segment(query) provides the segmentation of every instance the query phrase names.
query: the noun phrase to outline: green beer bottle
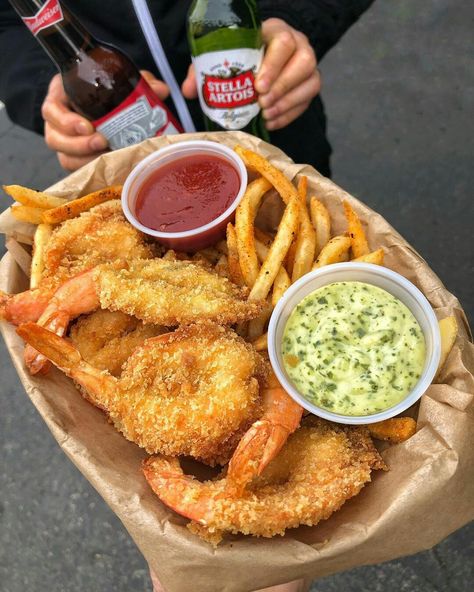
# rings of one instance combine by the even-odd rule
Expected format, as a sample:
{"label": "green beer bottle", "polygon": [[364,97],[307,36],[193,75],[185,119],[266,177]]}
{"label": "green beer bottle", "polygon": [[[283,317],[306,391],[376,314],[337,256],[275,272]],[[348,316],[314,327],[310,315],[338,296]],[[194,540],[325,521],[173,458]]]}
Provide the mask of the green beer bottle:
{"label": "green beer bottle", "polygon": [[261,24],[255,0],[194,0],[188,14],[188,38],[196,74],[197,88],[201,107],[204,114],[206,129],[210,131],[228,131],[241,130],[268,140],[268,133],[265,127],[254,85],[254,80],[263,58],[264,51],[261,32]]}

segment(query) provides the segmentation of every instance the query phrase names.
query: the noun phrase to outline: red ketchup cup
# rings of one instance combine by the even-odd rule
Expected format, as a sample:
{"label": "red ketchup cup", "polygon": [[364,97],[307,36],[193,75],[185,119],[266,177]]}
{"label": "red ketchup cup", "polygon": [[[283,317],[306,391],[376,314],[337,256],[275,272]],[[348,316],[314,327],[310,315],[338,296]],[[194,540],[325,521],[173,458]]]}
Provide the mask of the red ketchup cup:
{"label": "red ketchup cup", "polygon": [[227,224],[232,220],[235,211],[247,187],[247,171],[241,158],[231,149],[217,142],[196,140],[176,143],[161,149],[148,156],[135,167],[125,181],[121,199],[123,212],[129,222],[140,231],[155,238],[164,246],[180,251],[193,252],[213,245],[224,237]]}

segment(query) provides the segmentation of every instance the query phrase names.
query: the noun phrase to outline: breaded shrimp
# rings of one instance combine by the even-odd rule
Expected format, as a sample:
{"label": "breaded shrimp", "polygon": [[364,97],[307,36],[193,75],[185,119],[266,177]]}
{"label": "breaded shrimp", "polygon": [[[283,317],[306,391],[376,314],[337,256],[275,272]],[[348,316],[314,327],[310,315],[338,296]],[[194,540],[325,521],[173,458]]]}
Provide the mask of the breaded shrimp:
{"label": "breaded shrimp", "polygon": [[366,429],[361,427],[344,427],[314,418],[307,422],[290,436],[281,452],[253,482],[242,498],[229,497],[225,477],[212,481],[201,482],[183,473],[178,459],[160,456],[150,458],[144,462],[143,468],[146,479],[161,501],[180,514],[194,521],[190,525],[190,529],[213,544],[218,543],[225,532],[251,534],[257,536],[270,537],[278,534],[283,535],[286,529],[304,525],[314,526],[321,520],[326,519],[343,505],[345,501],[359,493],[362,488],[370,479],[371,470],[385,468],[382,460],[374,446]]}
{"label": "breaded shrimp", "polygon": [[84,361],[77,350],[66,340],[31,322],[16,330],[22,338],[43,354],[80,385],[91,402],[107,412],[113,424],[127,438],[152,453],[160,452],[171,455],[190,455],[211,465],[227,462],[238,441],[261,412],[259,383],[264,381],[269,366],[252,347],[229,329],[208,322],[180,328],[174,332],[149,339],[132,353],[126,362],[120,379],[116,379],[105,371],[100,371]]}
{"label": "breaded shrimp", "polygon": [[[126,264],[104,264],[69,280],[60,287],[37,322],[59,335],[64,335],[71,319],[81,314],[91,312],[100,307],[124,312],[137,317],[147,323],[158,323],[169,327],[184,323],[209,320],[229,324],[254,318],[260,314],[264,303],[257,301],[247,301],[248,290],[239,287],[194,263],[177,260],[152,259],[148,260],[133,260]],[[28,367],[33,374],[45,371],[45,360],[28,347],[24,356]]]}
{"label": "breaded shrimp", "polygon": [[19,324],[30,321],[37,321],[55,292],[60,285],[70,278],[101,263],[117,261],[125,261],[136,258],[146,259],[153,256],[152,247],[145,242],[144,236],[128,223],[123,214],[119,200],[111,200],[95,207],[77,217],[66,221],[55,229],[46,247],[44,267],[40,283],[37,288],[13,295],[0,293],[0,317],[14,324]]}
{"label": "breaded shrimp", "polygon": [[84,360],[99,370],[106,370],[115,377],[120,376],[123,365],[137,347],[143,344],[146,339],[166,333],[168,329],[162,326],[153,324],[145,324],[134,317],[118,311],[114,312],[106,310],[97,310],[93,314],[81,316],[71,329],[69,335],[71,342],[78,350]]}
{"label": "breaded shrimp", "polygon": [[245,488],[255,476],[261,475],[265,468],[277,455],[286,442],[290,434],[294,432],[300,424],[303,408],[291,398],[281,386],[272,371],[262,394],[264,413],[251,427],[240,441],[229,463],[226,482],[227,490],[235,496],[241,496]]}

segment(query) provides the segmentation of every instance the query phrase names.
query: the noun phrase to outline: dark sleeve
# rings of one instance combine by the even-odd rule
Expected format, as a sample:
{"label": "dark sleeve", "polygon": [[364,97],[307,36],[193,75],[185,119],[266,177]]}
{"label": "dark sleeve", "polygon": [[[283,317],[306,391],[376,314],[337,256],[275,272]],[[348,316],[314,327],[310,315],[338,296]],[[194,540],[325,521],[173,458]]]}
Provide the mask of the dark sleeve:
{"label": "dark sleeve", "polygon": [[375,0],[290,0],[259,0],[258,4],[260,9],[262,20],[273,17],[280,18],[296,29],[304,33],[308,38],[316,54],[318,61],[334,46],[346,31]]}
{"label": "dark sleeve", "polygon": [[0,100],[4,102],[9,116],[14,123],[38,133],[43,133],[43,122],[40,111],[50,80],[57,71],[54,65],[39,44],[14,11],[5,0],[0,0]]}

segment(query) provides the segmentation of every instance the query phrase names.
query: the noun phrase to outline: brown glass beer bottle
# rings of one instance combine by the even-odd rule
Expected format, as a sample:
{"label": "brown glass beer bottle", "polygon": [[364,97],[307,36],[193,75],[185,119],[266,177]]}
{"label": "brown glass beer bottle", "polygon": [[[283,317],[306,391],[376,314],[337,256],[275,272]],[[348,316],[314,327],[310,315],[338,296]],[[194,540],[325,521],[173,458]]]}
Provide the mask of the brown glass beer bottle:
{"label": "brown glass beer bottle", "polygon": [[155,94],[128,56],[115,47],[97,40],[80,23],[58,0],[10,0],[12,6],[55,64],[61,74],[65,91],[74,110],[91,121],[95,128],[107,138],[110,148],[114,150],[135,144],[149,137],[182,132],[182,128],[169,110]]}

